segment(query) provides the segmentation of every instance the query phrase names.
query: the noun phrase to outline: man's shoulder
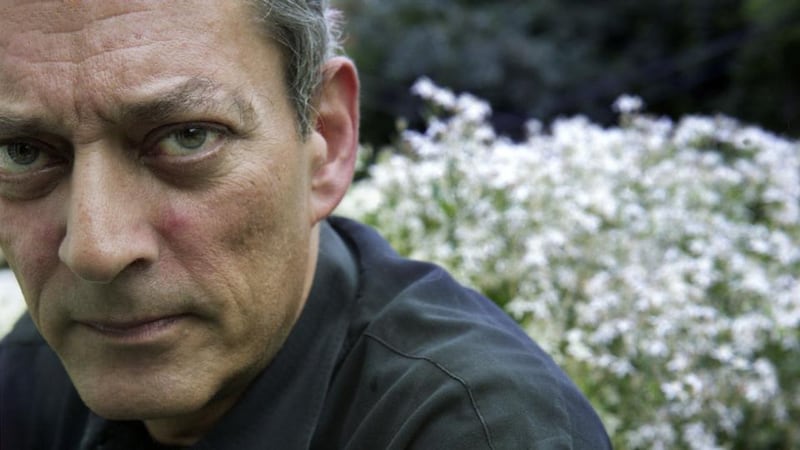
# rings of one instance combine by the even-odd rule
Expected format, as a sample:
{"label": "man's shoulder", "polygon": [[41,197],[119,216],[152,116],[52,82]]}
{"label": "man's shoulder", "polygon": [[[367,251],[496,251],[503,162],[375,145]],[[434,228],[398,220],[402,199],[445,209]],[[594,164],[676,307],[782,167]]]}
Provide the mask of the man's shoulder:
{"label": "man's shoulder", "polygon": [[[457,282],[442,268],[433,264],[406,259],[380,249],[383,254],[377,256],[361,242],[356,242],[360,269],[358,300],[351,329],[351,339],[364,339],[393,351],[397,356],[407,359],[428,360],[468,377],[491,373],[530,371],[529,366],[541,371],[544,380],[553,380],[566,377],[549,356],[504,312],[489,299]],[[358,230],[371,235],[367,244],[378,235],[369,230]]]}
{"label": "man's shoulder", "polygon": [[356,382],[354,406],[364,410],[365,417],[393,422],[398,440],[408,433],[409,442],[426,442],[441,448],[470,443],[469,448],[526,448],[536,443],[557,448],[602,448],[606,435],[593,410],[570,380],[544,351],[537,345],[503,312],[489,300],[456,282],[443,269],[430,264],[403,259],[384,247],[377,235],[352,223],[345,223],[346,232],[353,239],[360,262],[360,290],[348,354],[337,375],[343,384]]}
{"label": "man's shoulder", "polygon": [[70,443],[75,444],[79,441],[88,412],[81,402],[59,360],[38,332],[29,316],[25,313],[17,322],[10,333],[0,340],[0,431],[0,448],[71,448]]}
{"label": "man's shoulder", "polygon": [[27,346],[34,346],[47,345],[39,333],[28,314],[24,313],[16,322],[8,334],[0,340],[0,346],[6,347]]}

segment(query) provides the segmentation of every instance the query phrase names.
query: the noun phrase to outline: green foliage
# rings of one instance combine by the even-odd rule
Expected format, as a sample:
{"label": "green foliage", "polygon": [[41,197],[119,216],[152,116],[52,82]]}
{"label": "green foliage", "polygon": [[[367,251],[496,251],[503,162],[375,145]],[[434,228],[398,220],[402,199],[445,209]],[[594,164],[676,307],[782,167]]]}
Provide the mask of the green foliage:
{"label": "green foliage", "polygon": [[651,111],[677,117],[687,113],[725,113],[783,133],[800,134],[800,83],[797,78],[800,50],[800,2],[785,0],[676,0],[587,2],[576,0],[499,1],[493,0],[338,0],[348,18],[348,51],[360,66],[365,94],[363,98],[364,118],[362,130],[366,141],[380,145],[390,141],[397,117],[409,118],[414,126],[419,125],[419,104],[407,95],[407,89],[421,74],[458,91],[468,91],[490,101],[494,110],[493,123],[498,131],[522,137],[521,127],[529,116],[546,121],[565,115],[583,114],[604,125],[615,120],[608,106],[623,92],[641,95]]}

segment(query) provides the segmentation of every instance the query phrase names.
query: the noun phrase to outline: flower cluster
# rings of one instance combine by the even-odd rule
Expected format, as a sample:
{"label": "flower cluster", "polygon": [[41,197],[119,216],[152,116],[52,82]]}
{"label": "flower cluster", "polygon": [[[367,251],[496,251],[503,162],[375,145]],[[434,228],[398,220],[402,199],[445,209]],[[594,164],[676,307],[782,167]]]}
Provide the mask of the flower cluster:
{"label": "flower cluster", "polygon": [[374,225],[399,251],[413,258],[436,261],[504,307],[551,353],[581,387],[599,411],[618,449],[797,448],[800,436],[794,429],[800,418],[800,144],[724,117],[687,116],[677,122],[644,114],[640,99],[626,96],[616,103],[621,125],[604,129],[580,117],[557,121],[546,131],[540,123],[530,122],[528,139],[518,143],[497,135],[487,121],[491,108],[476,98],[442,89],[423,79],[414,88],[435,110],[424,133],[408,131],[394,150],[382,152],[377,163],[368,168],[369,177],[355,185],[337,212]]}
{"label": "flower cluster", "polygon": [[25,306],[22,294],[14,276],[10,270],[0,270],[0,338],[2,338],[12,327],[17,320],[25,310]]}

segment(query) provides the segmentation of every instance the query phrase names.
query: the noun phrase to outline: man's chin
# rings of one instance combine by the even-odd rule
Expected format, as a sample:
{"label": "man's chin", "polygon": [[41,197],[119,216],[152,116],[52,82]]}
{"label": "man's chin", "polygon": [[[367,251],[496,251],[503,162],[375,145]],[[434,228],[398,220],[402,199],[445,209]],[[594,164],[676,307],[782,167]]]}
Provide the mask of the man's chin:
{"label": "man's chin", "polygon": [[123,390],[115,390],[109,391],[96,388],[86,390],[78,389],[79,395],[88,408],[97,415],[106,419],[122,421],[135,420],[154,420],[186,415],[202,408],[205,402],[192,398],[167,394],[161,395],[151,390],[127,388]]}
{"label": "man's chin", "polygon": [[210,389],[205,389],[203,379],[195,378],[192,383],[182,382],[180,377],[170,376],[168,369],[149,372],[133,372],[126,370],[102,370],[98,367],[84,367],[80,369],[68,371],[75,387],[84,404],[98,416],[111,420],[145,420],[179,416],[201,409],[213,395]]}
{"label": "man's chin", "polygon": [[210,380],[196,380],[192,383],[179,383],[172,385],[168,383],[154,384],[131,383],[124,380],[116,380],[117,384],[88,383],[84,386],[75,383],[82,400],[93,413],[108,420],[121,421],[143,421],[152,438],[164,444],[175,445],[190,445],[206,432],[237,400],[238,396],[218,396],[213,388],[213,383],[202,383]]}

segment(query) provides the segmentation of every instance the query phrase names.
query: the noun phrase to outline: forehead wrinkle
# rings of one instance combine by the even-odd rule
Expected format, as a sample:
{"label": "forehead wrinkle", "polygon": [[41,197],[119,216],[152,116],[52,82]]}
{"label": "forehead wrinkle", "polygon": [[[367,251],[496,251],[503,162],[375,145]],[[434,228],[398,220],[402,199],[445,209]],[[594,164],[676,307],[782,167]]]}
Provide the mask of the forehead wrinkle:
{"label": "forehead wrinkle", "polygon": [[[133,25],[147,20],[145,14],[153,13],[134,1],[124,3],[109,1],[98,4],[81,1],[69,2],[61,1],[27,2],[7,8],[9,17],[4,17],[1,47],[5,47],[10,55],[25,58],[35,57],[39,62],[65,62],[78,63],[95,55],[111,51],[118,50],[119,41],[97,31],[112,28],[118,32],[111,36],[123,35],[128,36],[132,34],[140,35]],[[47,40],[59,44],[36,48],[31,47],[30,43]]]}
{"label": "forehead wrinkle", "polygon": [[[61,0],[55,1],[47,0],[39,1],[22,1],[3,9],[12,10],[17,18],[16,22],[19,26],[24,23],[23,30],[36,32],[45,35],[69,34],[93,28],[105,21],[128,20],[133,16],[150,11],[153,7],[149,8],[143,2],[135,0],[91,2],[83,0]],[[25,18],[23,23],[19,18]]]}

